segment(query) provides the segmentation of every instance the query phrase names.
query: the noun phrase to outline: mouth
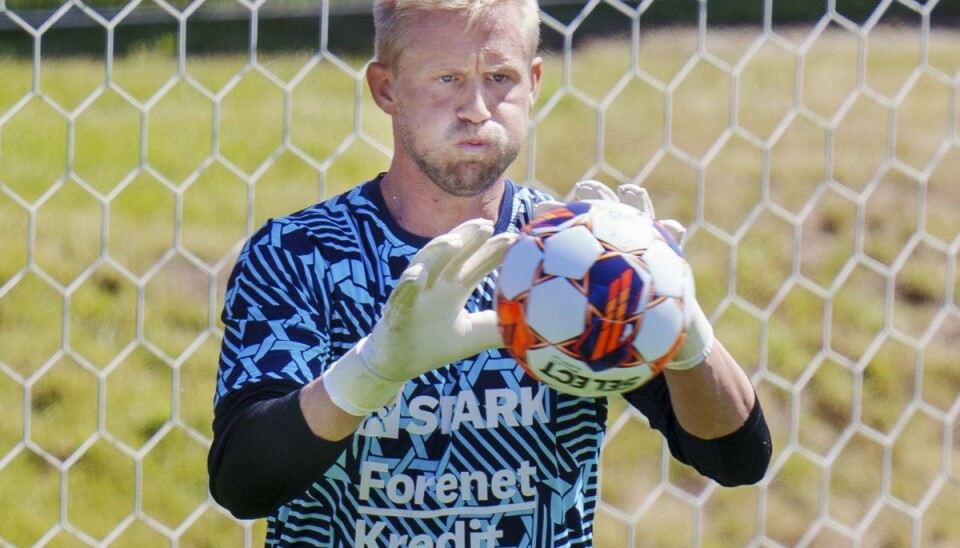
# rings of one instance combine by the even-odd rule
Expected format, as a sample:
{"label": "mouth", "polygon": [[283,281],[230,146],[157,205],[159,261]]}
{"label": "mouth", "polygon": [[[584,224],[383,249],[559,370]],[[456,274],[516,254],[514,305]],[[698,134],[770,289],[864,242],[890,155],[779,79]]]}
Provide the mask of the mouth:
{"label": "mouth", "polygon": [[489,146],[489,142],[481,139],[465,139],[457,142],[458,146],[466,148],[480,148],[484,147]]}
{"label": "mouth", "polygon": [[454,140],[458,148],[467,151],[479,152],[488,150],[498,148],[502,139],[494,128],[481,128],[483,129],[472,128],[472,131],[467,131],[454,135]]}

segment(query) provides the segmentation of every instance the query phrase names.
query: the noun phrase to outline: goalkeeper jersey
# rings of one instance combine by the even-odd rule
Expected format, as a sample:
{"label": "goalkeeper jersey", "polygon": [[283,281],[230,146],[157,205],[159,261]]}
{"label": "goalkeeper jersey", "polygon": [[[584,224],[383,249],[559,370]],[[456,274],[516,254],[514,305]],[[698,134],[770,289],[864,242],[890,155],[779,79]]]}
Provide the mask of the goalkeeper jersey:
{"label": "goalkeeper jersey", "polygon": [[[607,411],[606,400],[563,395],[531,379],[506,352],[497,348],[429,372],[407,383],[398,404],[368,416],[337,461],[302,494],[283,505],[268,518],[268,544],[370,547],[544,547],[589,546],[597,494],[597,467]],[[392,220],[383,201],[378,178],[332,199],[283,218],[268,221],[245,245],[228,286],[223,317],[225,326],[216,399],[251,384],[274,379],[308,384],[371,330],[403,270],[427,239],[407,233]],[[531,217],[532,205],[547,196],[507,181],[495,231],[517,231]],[[470,311],[493,307],[495,273],[480,283],[466,305]]]}

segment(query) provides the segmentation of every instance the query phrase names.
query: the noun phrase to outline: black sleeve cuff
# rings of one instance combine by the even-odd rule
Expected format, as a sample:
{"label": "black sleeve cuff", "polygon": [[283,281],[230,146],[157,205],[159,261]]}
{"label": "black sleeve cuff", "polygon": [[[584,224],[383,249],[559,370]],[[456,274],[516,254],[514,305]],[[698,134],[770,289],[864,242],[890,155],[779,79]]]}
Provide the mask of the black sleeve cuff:
{"label": "black sleeve cuff", "polygon": [[286,502],[300,495],[324,474],[351,442],[352,436],[337,442],[326,441],[314,435],[307,424],[299,405],[300,384],[282,381],[263,381],[226,396],[217,406],[213,425],[214,439],[207,459],[211,493],[215,500],[239,518],[248,519],[264,517]]}
{"label": "black sleeve cuff", "polygon": [[716,439],[704,440],[686,432],[679,423],[674,411],[667,384],[662,374],[635,391],[624,394],[624,398],[647,418],[651,426],[663,435],[673,456],[679,461],[692,466],[701,474],[725,486],[753,484],[762,479],[768,467],[772,452],[770,433],[758,397],[744,424],[734,432]]}
{"label": "black sleeve cuff", "polygon": [[772,451],[772,446],[769,429],[765,420],[760,402],[756,399],[753,409],[744,424],[734,432],[716,439],[704,440],[679,429],[678,443],[686,461],[702,474],[727,487],[754,484],[762,479],[770,462]]}

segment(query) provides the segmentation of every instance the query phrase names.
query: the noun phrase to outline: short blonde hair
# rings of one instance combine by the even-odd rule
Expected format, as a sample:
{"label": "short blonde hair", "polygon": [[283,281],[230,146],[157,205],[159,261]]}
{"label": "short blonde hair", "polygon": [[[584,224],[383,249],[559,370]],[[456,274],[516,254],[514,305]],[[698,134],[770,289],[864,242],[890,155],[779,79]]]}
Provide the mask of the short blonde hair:
{"label": "short blonde hair", "polygon": [[467,24],[471,25],[486,11],[498,4],[513,4],[519,8],[521,15],[521,27],[526,37],[526,54],[531,60],[536,54],[540,39],[540,29],[539,8],[537,0],[376,0],[373,9],[375,28],[375,56],[377,61],[391,67],[394,66],[403,48],[412,39],[406,31],[408,27],[407,23],[412,14],[419,11],[438,10],[442,11],[463,12],[466,16]]}

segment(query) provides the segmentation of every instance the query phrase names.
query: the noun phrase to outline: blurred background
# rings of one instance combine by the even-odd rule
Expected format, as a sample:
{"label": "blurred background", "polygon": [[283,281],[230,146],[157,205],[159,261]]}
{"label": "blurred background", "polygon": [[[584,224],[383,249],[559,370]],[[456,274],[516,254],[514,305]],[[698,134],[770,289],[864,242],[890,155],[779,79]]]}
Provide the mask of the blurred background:
{"label": "blurred background", "polygon": [[[527,147],[509,173],[515,181],[562,194],[580,178],[648,187],[661,217],[678,219],[690,228],[687,252],[697,276],[698,294],[717,331],[756,384],[774,436],[774,461],[759,485],[724,490],[675,462],[642,417],[614,399],[602,464],[596,546],[956,546],[960,541],[960,275],[960,3],[946,0],[602,0],[544,1],[542,7],[544,80]],[[297,210],[369,179],[387,167],[391,148],[389,119],[369,100],[362,72],[372,52],[370,1],[236,0],[44,1],[0,0],[0,546],[255,546],[263,543],[263,522],[235,521],[207,492],[206,472],[224,285],[241,244],[265,219]]]}

